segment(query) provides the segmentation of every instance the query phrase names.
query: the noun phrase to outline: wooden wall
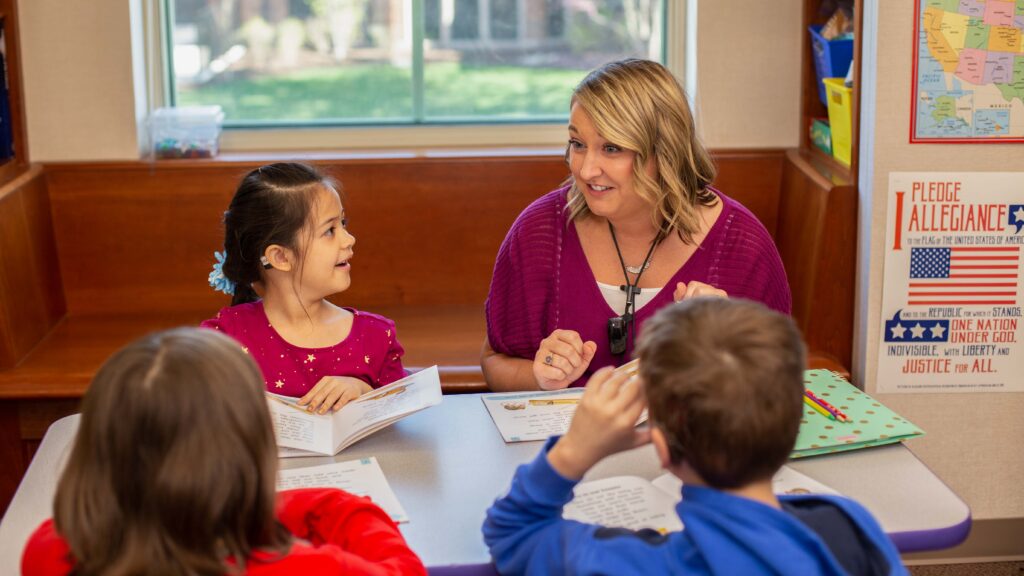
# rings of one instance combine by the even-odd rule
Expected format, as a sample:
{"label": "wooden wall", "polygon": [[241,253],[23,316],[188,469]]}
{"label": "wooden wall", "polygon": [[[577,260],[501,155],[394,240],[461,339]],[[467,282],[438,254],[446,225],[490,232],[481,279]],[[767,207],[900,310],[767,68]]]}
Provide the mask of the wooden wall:
{"label": "wooden wall", "polygon": [[[567,175],[565,164],[558,156],[373,159],[316,162],[322,169],[338,178],[344,186],[343,202],[356,239],[352,286],[338,301],[372,310],[379,306],[483,303],[498,247],[516,215],[541,194],[558,186]],[[240,177],[260,163],[221,161],[203,162],[161,162],[56,164],[47,166],[47,180],[53,207],[54,228],[69,314],[82,315],[193,310],[211,311],[227,303],[225,297],[210,290],[206,282],[215,251],[222,246],[221,216]],[[781,151],[724,153],[717,155],[720,169],[719,187],[748,206],[775,233],[782,164]]]}
{"label": "wooden wall", "polygon": [[50,211],[50,203],[41,166],[26,170],[0,189],[0,369],[9,368],[30,351],[64,314],[65,306]]}

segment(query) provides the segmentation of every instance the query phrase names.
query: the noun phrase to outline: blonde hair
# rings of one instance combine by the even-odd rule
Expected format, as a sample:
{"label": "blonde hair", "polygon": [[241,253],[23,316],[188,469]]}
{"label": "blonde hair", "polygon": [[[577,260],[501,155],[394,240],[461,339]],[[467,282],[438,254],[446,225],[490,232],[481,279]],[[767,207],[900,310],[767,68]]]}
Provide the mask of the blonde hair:
{"label": "blonde hair", "polygon": [[[633,177],[637,194],[652,206],[652,221],[663,235],[675,231],[688,244],[701,227],[697,205],[714,206],[718,197],[708,188],[717,173],[709,154],[697,137],[693,118],[683,91],[671,73],[662,65],[649,60],[627,59],[606,64],[587,75],[575,89],[572,100],[586,112],[603,138],[636,154],[633,169]],[[572,177],[568,199],[568,208],[572,219],[591,214],[584,197]],[[658,172],[653,179],[646,173],[645,166],[652,157]]]}

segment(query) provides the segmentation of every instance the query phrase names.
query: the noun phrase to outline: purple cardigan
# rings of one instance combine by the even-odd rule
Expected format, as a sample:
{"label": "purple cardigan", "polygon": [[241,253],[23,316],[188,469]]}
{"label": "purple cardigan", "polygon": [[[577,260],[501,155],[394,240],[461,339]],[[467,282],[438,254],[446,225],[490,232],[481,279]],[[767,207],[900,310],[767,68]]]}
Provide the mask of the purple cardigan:
{"label": "purple cardigan", "polygon": [[[606,304],[587,261],[574,225],[569,221],[566,206],[567,187],[545,194],[524,210],[513,224],[499,250],[486,304],[487,332],[490,345],[499,353],[532,360],[541,341],[557,329],[576,330],[585,341],[592,340],[597,344],[597,352],[586,372],[573,386],[583,386],[594,371],[605,366],[621,364],[632,357],[633,341],[621,357],[610,354],[606,327],[608,319],[618,315]],[[635,335],[646,320],[662,307],[671,303],[676,283],[697,280],[726,291],[730,297],[755,300],[783,313],[791,313],[791,296],[783,265],[770,235],[757,218],[739,203],[716,191],[723,204],[722,212],[696,251],[652,300],[635,313]]]}

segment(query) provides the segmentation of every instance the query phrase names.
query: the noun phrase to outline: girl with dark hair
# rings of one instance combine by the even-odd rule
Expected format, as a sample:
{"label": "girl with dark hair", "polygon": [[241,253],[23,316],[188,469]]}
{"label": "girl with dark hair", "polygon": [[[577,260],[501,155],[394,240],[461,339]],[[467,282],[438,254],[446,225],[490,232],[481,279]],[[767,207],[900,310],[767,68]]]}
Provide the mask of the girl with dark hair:
{"label": "girl with dark hair", "polygon": [[242,574],[425,574],[424,568],[387,515],[368,500],[336,489],[301,489],[275,493],[277,450],[258,366],[229,338],[208,330],[182,328],[144,337],[114,354],[100,369],[83,399],[81,423],[54,499],[54,518],[43,523],[29,539],[22,560],[23,575]]}
{"label": "girl with dark hair", "polygon": [[326,298],[346,290],[351,282],[351,263],[355,238],[347,230],[347,219],[334,182],[306,164],[278,163],[255,169],[243,178],[224,216],[225,234],[224,251],[209,278],[212,286],[233,295],[232,306],[221,310],[215,318],[202,322],[202,327],[217,329],[235,338],[260,366],[269,392],[300,398],[299,404],[321,413],[337,409],[364,393],[405,376],[400,357],[405,353],[398,340],[394,322],[381,316],[335,305]]}

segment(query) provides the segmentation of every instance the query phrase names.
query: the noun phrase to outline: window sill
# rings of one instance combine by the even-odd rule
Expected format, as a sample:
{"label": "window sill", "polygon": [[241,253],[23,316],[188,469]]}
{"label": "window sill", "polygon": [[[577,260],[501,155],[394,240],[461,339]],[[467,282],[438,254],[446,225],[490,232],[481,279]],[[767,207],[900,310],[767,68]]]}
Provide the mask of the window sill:
{"label": "window sill", "polygon": [[517,124],[422,126],[381,126],[377,127],[233,129],[225,130],[221,137],[221,153],[242,153],[272,150],[276,152],[325,150],[334,153],[345,151],[360,153],[368,151],[389,156],[397,150],[488,149],[541,149],[548,153],[553,149],[564,150],[567,134],[565,123],[547,123],[543,124]]}

